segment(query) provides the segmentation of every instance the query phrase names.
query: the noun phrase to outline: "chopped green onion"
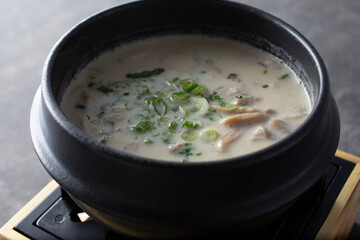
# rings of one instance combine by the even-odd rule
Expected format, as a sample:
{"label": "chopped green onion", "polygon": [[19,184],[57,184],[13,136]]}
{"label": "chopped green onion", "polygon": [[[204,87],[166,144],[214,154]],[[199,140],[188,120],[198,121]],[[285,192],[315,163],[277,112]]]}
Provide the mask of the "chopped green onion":
{"label": "chopped green onion", "polygon": [[175,106],[172,108],[171,109],[173,112],[177,112],[179,110],[179,106]]}
{"label": "chopped green onion", "polygon": [[158,125],[161,126],[163,124],[165,124],[169,122],[170,120],[170,118],[168,117],[160,117],[158,120]]}
{"label": "chopped green onion", "polygon": [[173,94],[172,92],[171,98],[170,96],[171,101],[178,104],[182,104],[187,102],[189,98],[189,95],[187,93],[179,92],[174,92]]}
{"label": "chopped green onion", "polygon": [[127,92],[123,93],[124,96],[128,96],[129,94],[129,92]]}
{"label": "chopped green onion", "polygon": [[89,82],[87,86],[90,88],[96,84],[93,82]]}
{"label": "chopped green onion", "polygon": [[137,87],[136,85],[136,90],[138,94],[137,97],[137,99],[139,99],[144,96],[149,95],[151,95],[151,93],[149,89],[146,85],[138,85]]}
{"label": "chopped green onion", "polygon": [[153,128],[153,123],[149,121],[143,121],[139,122],[136,126],[131,127],[131,130],[137,133],[142,134],[146,133],[147,132],[152,130]]}
{"label": "chopped green onion", "polygon": [[162,88],[155,94],[158,96],[164,97],[168,97],[173,90],[174,92],[174,88],[171,86],[166,86]]}
{"label": "chopped green onion", "polygon": [[165,115],[167,112],[167,106],[165,102],[162,98],[157,97],[153,97],[155,98],[152,98],[151,104],[157,114],[161,116]]}
{"label": "chopped green onion", "polygon": [[179,107],[179,108],[182,114],[185,116],[189,115],[190,111],[188,107],[182,106]]}
{"label": "chopped green onion", "polygon": [[263,73],[266,74],[268,73],[268,70],[264,70]]}
{"label": "chopped green onion", "polygon": [[268,88],[269,86],[266,84],[261,87],[265,88]]}
{"label": "chopped green onion", "polygon": [[182,88],[185,92],[189,92],[191,91],[198,86],[193,79],[183,79],[185,80],[181,80]]}
{"label": "chopped green onion", "polygon": [[236,95],[238,96],[234,96],[239,99],[243,99],[243,96],[241,95]]}
{"label": "chopped green onion", "polygon": [[196,87],[189,92],[192,94],[197,95],[202,94],[206,91],[206,87],[202,86],[204,85],[200,85]]}
{"label": "chopped green onion", "polygon": [[218,138],[218,134],[217,131],[210,129],[211,130],[207,130],[202,133],[200,139],[205,143],[210,143],[214,141]]}
{"label": "chopped green onion", "polygon": [[195,128],[196,128],[200,125],[197,123],[186,120],[183,120],[183,126]]}
{"label": "chopped green onion", "polygon": [[186,141],[194,141],[197,137],[196,133],[193,131],[189,129],[187,129],[182,133],[181,137]]}
{"label": "chopped green onion", "polygon": [[158,75],[164,72],[164,69],[162,68],[156,68],[156,69],[149,71],[145,71],[137,73],[130,73],[126,74],[126,77],[129,78],[147,78],[153,76]]}
{"label": "chopped green onion", "polygon": [[192,100],[193,106],[191,110],[193,111],[191,112],[195,112],[198,117],[201,117],[205,115],[209,112],[210,106],[207,100],[207,99],[200,97],[202,98],[193,98]]}

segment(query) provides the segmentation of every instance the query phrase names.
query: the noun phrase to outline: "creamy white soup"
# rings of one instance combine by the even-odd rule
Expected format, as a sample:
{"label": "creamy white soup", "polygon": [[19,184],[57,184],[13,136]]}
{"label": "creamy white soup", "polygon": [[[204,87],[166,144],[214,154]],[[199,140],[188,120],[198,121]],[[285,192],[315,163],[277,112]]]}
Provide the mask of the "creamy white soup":
{"label": "creamy white soup", "polygon": [[303,84],[294,72],[280,60],[248,44],[232,40],[198,35],[173,35],[147,39],[124,45],[102,55],[82,69],[71,82],[62,99],[61,107],[67,117],[88,135],[111,147],[149,158],[173,161],[206,161],[223,159],[250,153],[266,147],[287,136],[305,120],[311,110],[310,100]]}

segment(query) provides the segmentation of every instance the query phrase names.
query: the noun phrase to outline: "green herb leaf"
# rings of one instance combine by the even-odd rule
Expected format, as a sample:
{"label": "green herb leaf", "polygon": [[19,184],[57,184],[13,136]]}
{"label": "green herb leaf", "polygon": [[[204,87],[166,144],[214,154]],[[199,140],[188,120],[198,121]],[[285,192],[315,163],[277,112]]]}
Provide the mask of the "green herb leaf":
{"label": "green herb leaf", "polygon": [[281,80],[285,79],[289,77],[289,74],[287,73],[282,75],[279,77],[279,80]]}
{"label": "green herb leaf", "polygon": [[144,139],[144,143],[146,144],[150,144],[153,143],[153,140],[149,139]]}
{"label": "green herb leaf", "polygon": [[266,84],[261,87],[265,88],[268,88],[269,86]]}
{"label": "green herb leaf", "polygon": [[211,96],[210,95],[210,100],[212,100],[218,102],[220,106],[228,109],[233,110],[237,109],[237,106],[235,105],[226,103],[218,94],[215,90]]}
{"label": "green herb leaf", "polygon": [[163,143],[168,144],[168,145],[172,143],[172,140],[173,136],[170,132],[166,131],[168,132],[163,132],[161,136],[161,138],[163,142]]}
{"label": "green herb leaf", "polygon": [[168,127],[172,133],[175,133],[178,125],[176,122],[172,121],[171,124],[170,122]]}
{"label": "green herb leaf", "polygon": [[113,89],[104,85],[101,85],[101,86],[97,88],[97,90],[103,92],[105,94],[115,91]]}
{"label": "green herb leaf", "polygon": [[149,71],[145,71],[137,73],[129,73],[125,76],[128,78],[147,78],[153,76],[158,75],[164,72],[164,69],[162,68],[156,68],[156,69]]}

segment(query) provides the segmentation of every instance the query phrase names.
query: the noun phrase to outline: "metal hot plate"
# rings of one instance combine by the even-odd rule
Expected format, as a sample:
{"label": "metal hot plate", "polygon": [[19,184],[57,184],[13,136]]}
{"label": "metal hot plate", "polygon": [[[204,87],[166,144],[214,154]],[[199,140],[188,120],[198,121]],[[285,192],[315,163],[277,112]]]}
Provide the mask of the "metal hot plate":
{"label": "metal hot plate", "polygon": [[[275,223],[273,228],[264,235],[262,239],[271,239],[275,240],[290,239],[314,239],[325,221],[336,199],[356,164],[344,160],[335,156],[327,173],[323,179],[299,199],[297,200],[295,204],[282,219]],[[40,240],[44,239],[49,240],[67,239],[65,240],[80,239],[113,240],[128,239],[116,233],[112,232],[102,225],[93,220],[84,222],[79,220],[78,213],[83,212],[60,187],[59,187],[42,202],[25,218],[15,227],[15,230],[31,239]]]}

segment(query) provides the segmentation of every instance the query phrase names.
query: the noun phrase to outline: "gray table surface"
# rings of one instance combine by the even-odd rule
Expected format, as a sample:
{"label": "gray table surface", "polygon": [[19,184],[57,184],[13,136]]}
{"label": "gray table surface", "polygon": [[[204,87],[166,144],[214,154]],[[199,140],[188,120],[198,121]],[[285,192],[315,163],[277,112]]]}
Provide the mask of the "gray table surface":
{"label": "gray table surface", "polygon": [[[47,55],[52,47],[63,34],[74,25],[88,16],[110,7],[128,1],[102,0],[104,1],[90,0],[83,1],[63,0],[46,1],[42,0],[19,0],[15,1],[5,0],[0,0],[0,106],[1,111],[0,120],[0,227],[8,220],[43,187],[49,182],[50,178],[38,160],[31,143],[29,129],[29,116],[32,99],[40,83],[42,67]],[[331,80],[331,88],[339,108],[341,120],[341,134],[339,149],[360,156],[360,130],[359,125],[360,107],[360,78],[360,0],[308,0],[304,1],[292,0],[247,0],[243,2],[264,10],[284,20],[297,29],[314,44],[326,63]],[[358,213],[357,224],[351,236],[356,236],[360,218]]]}

